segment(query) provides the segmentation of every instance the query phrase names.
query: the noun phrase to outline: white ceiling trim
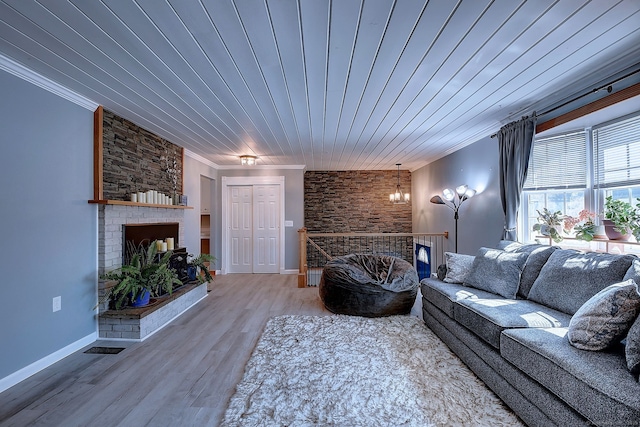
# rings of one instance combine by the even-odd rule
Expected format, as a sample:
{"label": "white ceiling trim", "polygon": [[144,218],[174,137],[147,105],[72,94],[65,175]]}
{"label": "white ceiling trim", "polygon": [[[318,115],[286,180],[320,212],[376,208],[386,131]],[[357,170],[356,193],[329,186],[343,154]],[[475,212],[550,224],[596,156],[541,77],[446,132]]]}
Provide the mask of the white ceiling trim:
{"label": "white ceiling trim", "polygon": [[55,82],[27,68],[21,64],[7,57],[0,53],[0,69],[1,69],[15,76],[33,84],[52,93],[91,111],[95,111],[99,105],[93,101]]}

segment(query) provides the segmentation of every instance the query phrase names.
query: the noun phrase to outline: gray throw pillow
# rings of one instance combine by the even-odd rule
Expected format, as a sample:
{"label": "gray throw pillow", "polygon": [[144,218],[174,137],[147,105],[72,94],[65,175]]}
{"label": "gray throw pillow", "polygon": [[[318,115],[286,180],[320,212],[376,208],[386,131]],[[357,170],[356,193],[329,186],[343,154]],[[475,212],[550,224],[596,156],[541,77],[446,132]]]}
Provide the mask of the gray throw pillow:
{"label": "gray throw pillow", "polygon": [[516,249],[520,247],[525,246],[521,243],[516,241],[506,240],[500,240],[497,246],[497,249],[504,250],[509,252],[513,252]]}
{"label": "gray throw pillow", "polygon": [[473,263],[475,257],[471,255],[467,255],[448,252],[445,252],[445,260],[447,271],[443,282],[461,284],[464,282],[465,278]]}
{"label": "gray throw pillow", "polygon": [[519,253],[507,252],[496,249],[480,248],[476,256],[470,271],[465,278],[464,285],[488,291],[497,294],[506,298],[515,299],[523,268],[528,257],[527,253]]}
{"label": "gray throw pillow", "polygon": [[634,259],[632,264],[628,270],[627,271],[623,279],[624,280],[633,279],[636,283],[640,284],[640,260],[638,259]]}
{"label": "gray throw pillow", "polygon": [[542,268],[529,293],[528,299],[558,310],[571,315],[575,314],[580,307],[595,294],[610,285],[621,282],[635,257],[628,255],[620,255],[592,252],[584,253],[567,249],[558,249],[553,252]]}
{"label": "gray throw pillow", "polygon": [[559,247],[537,244],[519,244],[519,246],[514,245],[510,245],[505,248],[506,252],[525,253],[529,254],[520,279],[520,284],[518,289],[517,296],[527,299],[530,291],[542,268],[550,256]]}
{"label": "gray throw pillow", "polygon": [[638,317],[629,330],[626,340],[625,352],[627,367],[637,380],[640,374],[640,317]]}
{"label": "gray throw pillow", "polygon": [[570,344],[577,348],[584,350],[597,351],[606,349],[616,344],[622,340],[637,317],[640,310],[640,295],[636,284],[632,279],[609,286],[596,294],[580,307],[570,321],[567,336]]}

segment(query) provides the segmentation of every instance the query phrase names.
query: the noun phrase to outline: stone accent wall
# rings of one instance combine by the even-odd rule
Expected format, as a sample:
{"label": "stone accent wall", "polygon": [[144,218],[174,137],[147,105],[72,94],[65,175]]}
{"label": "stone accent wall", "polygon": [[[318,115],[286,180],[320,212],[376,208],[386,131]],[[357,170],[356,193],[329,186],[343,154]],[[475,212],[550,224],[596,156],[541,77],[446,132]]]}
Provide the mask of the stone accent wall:
{"label": "stone accent wall", "polygon": [[[389,194],[395,191],[397,180],[397,170],[391,171],[309,171],[304,174],[304,203],[305,225],[309,232],[372,232],[376,233],[389,232],[412,233],[412,205],[394,205],[389,200]],[[411,173],[407,171],[400,171],[400,183],[402,191],[411,192]]]}
{"label": "stone accent wall", "polygon": [[168,195],[182,194],[182,148],[160,137],[109,111],[104,110],[103,119],[103,198],[111,200],[129,200],[132,192],[145,192],[149,190],[156,190]]}

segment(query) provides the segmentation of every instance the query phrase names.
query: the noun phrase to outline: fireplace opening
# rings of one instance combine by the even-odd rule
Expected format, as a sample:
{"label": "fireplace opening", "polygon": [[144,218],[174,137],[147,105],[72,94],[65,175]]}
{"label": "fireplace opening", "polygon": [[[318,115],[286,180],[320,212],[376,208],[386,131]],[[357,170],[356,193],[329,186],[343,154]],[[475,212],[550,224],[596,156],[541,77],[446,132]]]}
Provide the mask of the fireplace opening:
{"label": "fireplace opening", "polygon": [[[173,254],[170,260],[170,267],[176,270],[179,279],[184,283],[189,281],[187,266],[187,251],[185,247],[180,247],[179,242],[179,223],[128,224],[123,225],[123,261],[123,265],[128,263],[129,251],[126,249],[132,245],[136,248],[140,246],[147,248],[153,242],[157,240],[165,241],[169,238],[172,238],[174,242]],[[161,257],[164,253],[160,252],[157,256]]]}

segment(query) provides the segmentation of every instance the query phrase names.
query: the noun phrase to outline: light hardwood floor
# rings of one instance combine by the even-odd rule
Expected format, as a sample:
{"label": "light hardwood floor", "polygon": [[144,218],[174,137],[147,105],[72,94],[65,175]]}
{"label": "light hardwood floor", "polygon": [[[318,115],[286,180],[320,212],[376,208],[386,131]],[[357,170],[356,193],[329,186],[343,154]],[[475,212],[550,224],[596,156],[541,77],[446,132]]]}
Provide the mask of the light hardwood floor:
{"label": "light hardwood floor", "polygon": [[91,345],[126,346],[125,350],[116,355],[97,355],[78,352],[0,394],[0,426],[147,426],[218,426],[228,401],[243,373],[244,367],[267,320],[273,316],[286,314],[324,315],[329,313],[323,308],[316,288],[297,289],[296,275],[265,275],[237,274],[216,277],[206,298],[162,330],[141,343],[130,343],[99,341]]}
{"label": "light hardwood floor", "polygon": [[[86,354],[79,351],[0,394],[0,426],[217,426],[223,417],[228,401],[241,378],[247,361],[268,319],[274,316],[286,314],[311,315],[332,315],[322,305],[316,288],[297,289],[296,275],[235,274],[216,277],[206,298],[162,330],[141,343],[98,341],[90,346],[127,347],[117,355]],[[420,310],[417,304],[411,314],[419,316]]]}

